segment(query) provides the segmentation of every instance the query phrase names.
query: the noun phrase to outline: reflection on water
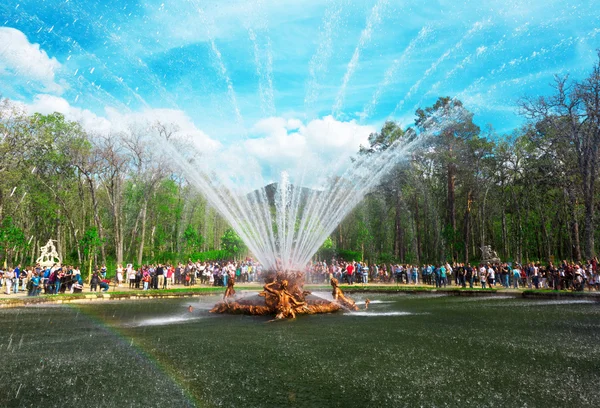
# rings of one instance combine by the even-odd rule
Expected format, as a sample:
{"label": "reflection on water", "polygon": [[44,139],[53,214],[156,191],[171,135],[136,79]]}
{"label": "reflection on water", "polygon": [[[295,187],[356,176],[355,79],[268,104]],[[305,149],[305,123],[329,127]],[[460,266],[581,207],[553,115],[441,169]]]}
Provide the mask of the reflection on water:
{"label": "reflection on water", "polygon": [[344,315],[349,316],[360,316],[369,317],[390,316],[400,316],[415,315],[418,313],[404,312],[399,311],[387,312],[377,312],[363,311],[360,311],[356,312],[344,313]]}
{"label": "reflection on water", "polygon": [[199,320],[204,318],[204,316],[192,315],[191,313],[189,316],[183,315],[144,319],[143,320],[127,323],[122,326],[127,327],[131,327],[154,326],[158,326],[174,324],[178,324],[187,323]]}

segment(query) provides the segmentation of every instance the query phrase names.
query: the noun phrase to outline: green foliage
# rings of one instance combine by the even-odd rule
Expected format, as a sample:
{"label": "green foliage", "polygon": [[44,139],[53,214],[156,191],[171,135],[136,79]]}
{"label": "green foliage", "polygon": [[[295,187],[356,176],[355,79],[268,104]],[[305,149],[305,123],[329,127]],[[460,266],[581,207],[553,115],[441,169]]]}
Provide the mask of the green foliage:
{"label": "green foliage", "polygon": [[192,253],[189,257],[190,260],[203,262],[208,261],[212,261],[227,260],[231,258],[231,254],[227,251],[223,250],[213,250],[211,251]]}
{"label": "green foliage", "polygon": [[24,246],[25,242],[25,236],[21,228],[17,227],[14,223],[12,217],[5,217],[0,226],[0,243],[5,251],[11,247],[16,247],[20,248]]}
{"label": "green foliage", "polygon": [[362,261],[362,255],[360,251],[342,250],[338,250],[337,253],[337,258],[343,260],[350,262],[351,261]]}
{"label": "green foliage", "polygon": [[391,253],[383,253],[379,255],[377,259],[377,262],[382,263],[391,263],[395,261]]}
{"label": "green foliage", "polygon": [[11,217],[5,217],[0,225],[0,251],[4,252],[5,261],[9,260],[15,251],[27,249],[28,247],[23,230],[15,225]]}
{"label": "green foliage", "polygon": [[190,253],[197,252],[200,248],[204,241],[204,239],[198,232],[196,228],[189,224],[183,233],[183,237],[185,248],[186,253]]}
{"label": "green foliage", "polygon": [[319,250],[317,251],[316,258],[320,260],[326,260],[328,263],[335,255],[336,251],[334,247],[334,243],[331,237],[327,237],[327,238],[321,246]]}
{"label": "green foliage", "polygon": [[221,238],[221,246],[224,251],[234,257],[241,255],[246,249],[246,247],[244,243],[234,230],[230,228],[226,230],[224,234]]}
{"label": "green foliage", "polygon": [[96,227],[91,227],[86,230],[80,242],[84,253],[88,257],[92,257],[97,254],[100,246],[102,242],[99,236],[98,231]]}
{"label": "green foliage", "polygon": [[[92,227],[86,230],[80,242],[84,254],[87,260],[88,266],[87,273],[88,277],[91,274],[93,266],[93,260],[94,256],[98,254],[102,241],[99,236],[98,231],[96,227]],[[86,277],[85,271],[86,270],[82,270],[82,275]]]}

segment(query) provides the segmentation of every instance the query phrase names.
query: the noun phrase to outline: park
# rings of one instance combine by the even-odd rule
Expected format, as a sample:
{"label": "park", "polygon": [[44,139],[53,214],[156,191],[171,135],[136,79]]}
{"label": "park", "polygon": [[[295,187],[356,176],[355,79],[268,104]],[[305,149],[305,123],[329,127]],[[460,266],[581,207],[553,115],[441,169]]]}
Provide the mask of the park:
{"label": "park", "polygon": [[592,0],[458,3],[379,0],[251,1],[125,1],[119,4],[74,0],[55,5],[39,0],[10,0],[0,5],[0,259],[0,407],[414,407],[595,407],[600,405],[600,289],[598,191],[600,155],[600,12]]}

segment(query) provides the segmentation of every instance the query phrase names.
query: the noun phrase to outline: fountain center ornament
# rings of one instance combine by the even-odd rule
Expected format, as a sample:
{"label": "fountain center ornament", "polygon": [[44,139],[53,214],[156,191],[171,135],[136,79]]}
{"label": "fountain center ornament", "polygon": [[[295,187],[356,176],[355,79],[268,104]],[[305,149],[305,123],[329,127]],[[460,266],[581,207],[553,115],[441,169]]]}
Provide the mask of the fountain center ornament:
{"label": "fountain center ornament", "polygon": [[61,264],[62,260],[57,252],[56,248],[52,239],[50,239],[45,246],[40,248],[41,253],[36,262],[38,264],[43,267],[50,267],[56,264]]}
{"label": "fountain center ornament", "polygon": [[228,287],[225,293],[223,300],[214,306],[210,313],[221,313],[255,315],[269,315],[274,316],[276,320],[281,319],[293,318],[301,314],[314,314],[335,312],[343,309],[357,312],[357,307],[353,300],[343,294],[336,279],[330,280],[333,288],[333,302],[313,295],[308,291],[303,290],[304,280],[304,274],[300,272],[279,272],[268,275],[265,280],[264,290],[256,295],[236,299],[233,287],[233,278],[228,279]]}

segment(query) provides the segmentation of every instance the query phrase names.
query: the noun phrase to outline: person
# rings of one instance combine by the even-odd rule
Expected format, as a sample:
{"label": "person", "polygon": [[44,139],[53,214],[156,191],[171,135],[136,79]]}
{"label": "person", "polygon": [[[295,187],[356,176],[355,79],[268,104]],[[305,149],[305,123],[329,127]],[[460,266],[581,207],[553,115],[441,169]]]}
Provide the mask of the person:
{"label": "person", "polygon": [[19,285],[20,273],[21,273],[20,269],[20,265],[18,265],[13,271],[13,276],[12,280],[13,288],[14,293],[17,294],[19,290]]}
{"label": "person", "polygon": [[173,268],[172,266],[168,266],[165,272],[165,276],[162,289],[168,289],[169,285],[172,281],[173,275]]}
{"label": "person", "polygon": [[[21,282],[22,286],[20,290],[25,291],[27,287],[27,284],[30,280],[32,276],[32,269],[30,268],[26,268],[25,270],[21,272]],[[21,267],[19,264],[19,268]]]}
{"label": "person", "polygon": [[444,286],[445,288],[448,283],[451,285],[453,272],[454,272],[452,266],[447,262],[446,261],[445,268],[445,272],[446,277],[445,279]]}
{"label": "person", "polygon": [[59,292],[61,288],[62,284],[62,280],[63,280],[65,275],[62,267],[55,270],[54,275],[55,273],[54,288],[54,293],[56,296]]}
{"label": "person", "polygon": [[108,279],[102,279],[99,283],[99,288],[100,286],[101,290],[105,292],[109,290],[110,284],[110,280]]}
{"label": "person", "polygon": [[488,264],[487,274],[488,284],[489,288],[492,289],[495,283],[495,271],[491,264]]}
{"label": "person", "polygon": [[148,271],[149,270],[144,270],[142,279],[143,283],[143,290],[148,290],[151,279],[150,275]]}
{"label": "person", "polygon": [[143,277],[143,274],[141,266],[136,272],[135,277],[135,289],[140,289],[140,285],[142,281]]}
{"label": "person", "polygon": [[441,286],[441,270],[440,266],[435,266],[434,272],[435,276],[435,286],[436,288],[440,288]]}
{"label": "person", "polygon": [[509,275],[510,268],[508,264],[506,263],[505,263],[502,268],[502,275],[503,285],[506,289],[510,288],[510,284],[509,280],[510,274]]}
{"label": "person", "polygon": [[40,278],[37,272],[33,272],[32,279],[31,277],[30,284],[30,288],[28,294],[28,296],[35,296],[39,295],[40,289],[41,291],[40,284]]}
{"label": "person", "polygon": [[43,274],[42,283],[45,293],[48,294],[50,293],[49,286],[49,280],[51,273],[51,269],[50,267],[46,267]]}
{"label": "person", "polygon": [[456,270],[457,286],[461,286],[462,288],[466,288],[466,269],[464,265],[463,264],[459,264],[456,268]]}
{"label": "person", "polygon": [[156,270],[158,269],[153,266],[155,265],[151,265],[148,270],[150,277],[149,289],[157,289],[157,282],[158,280]]}
{"label": "person", "polygon": [[479,271],[479,277],[482,289],[486,289],[486,285],[488,277],[487,276],[487,271],[485,266],[483,265],[482,265]]}
{"label": "person", "polygon": [[518,264],[515,264],[515,267],[512,272],[513,274],[513,285],[514,289],[518,289],[519,287],[519,281],[521,276],[521,272]]}
{"label": "person", "polygon": [[155,271],[157,278],[154,282],[153,280],[154,286],[153,284],[153,289],[157,289],[161,288],[162,289],[164,285],[164,278],[165,280],[164,273],[164,269],[162,265],[163,264],[159,264]]}
{"label": "person", "polygon": [[536,265],[533,266],[532,282],[535,288],[535,289],[539,289],[539,277],[540,279],[539,272],[539,267]]}
{"label": "person", "polygon": [[57,285],[59,289],[60,287],[60,282],[58,274],[59,269],[57,268],[51,272],[48,282],[48,288],[47,292],[51,294],[58,294]]}
{"label": "person", "polygon": [[181,284],[182,280],[182,278],[181,278],[183,266],[181,262],[180,261],[175,269],[174,278],[174,284],[178,285]]}
{"label": "person", "polygon": [[102,279],[106,279],[107,269],[106,265],[103,265],[101,268],[101,275]]}
{"label": "person", "polygon": [[470,264],[471,263],[467,263],[467,265],[465,269],[465,274],[466,280],[468,280],[470,289],[471,288],[473,288],[474,276],[473,269]]}
{"label": "person", "polygon": [[98,271],[94,271],[91,277],[90,282],[90,291],[97,291],[98,284],[100,283],[100,279]]}
{"label": "person", "polygon": [[71,293],[81,293],[83,290],[83,280],[80,273],[78,269],[76,269],[78,273],[74,273],[73,276],[74,282],[72,286],[71,287]]}
{"label": "person", "polygon": [[348,284],[352,285],[354,282],[354,269],[353,262],[348,264],[346,268],[347,280]]}
{"label": "person", "polygon": [[11,294],[11,289],[14,278],[14,271],[13,271],[9,269],[5,272],[4,276],[6,289],[6,294],[9,295]]}
{"label": "person", "polygon": [[440,282],[443,287],[446,287],[447,285],[447,272],[446,267],[442,264],[440,267]]}
{"label": "person", "polygon": [[128,264],[127,267],[126,274],[127,272],[127,277],[129,281],[129,289],[134,289],[136,284],[136,272],[132,264]]}
{"label": "person", "polygon": [[120,288],[123,281],[123,268],[121,264],[118,264],[117,271],[117,284]]}

